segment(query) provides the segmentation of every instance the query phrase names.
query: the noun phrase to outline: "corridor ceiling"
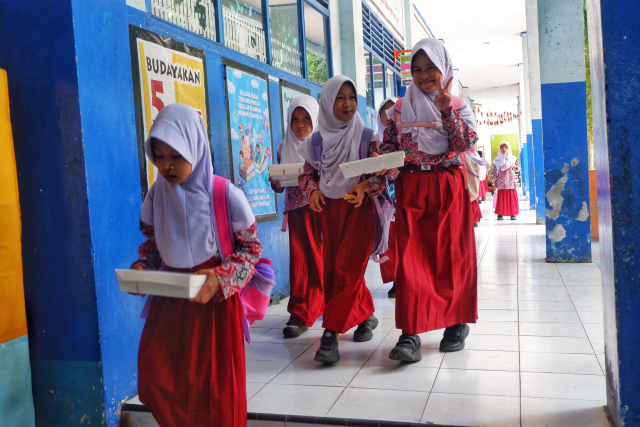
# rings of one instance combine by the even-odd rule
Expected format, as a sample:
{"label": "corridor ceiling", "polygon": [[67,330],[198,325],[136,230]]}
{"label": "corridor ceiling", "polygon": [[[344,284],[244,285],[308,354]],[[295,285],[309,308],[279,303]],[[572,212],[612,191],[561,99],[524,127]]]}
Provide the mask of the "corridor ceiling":
{"label": "corridor ceiling", "polygon": [[459,78],[462,85],[469,88],[469,96],[477,103],[496,106],[517,105],[518,85],[520,77],[518,64],[523,62],[521,33],[526,31],[525,0],[415,0],[415,4],[436,38],[443,39],[452,57],[455,68],[459,69]]}

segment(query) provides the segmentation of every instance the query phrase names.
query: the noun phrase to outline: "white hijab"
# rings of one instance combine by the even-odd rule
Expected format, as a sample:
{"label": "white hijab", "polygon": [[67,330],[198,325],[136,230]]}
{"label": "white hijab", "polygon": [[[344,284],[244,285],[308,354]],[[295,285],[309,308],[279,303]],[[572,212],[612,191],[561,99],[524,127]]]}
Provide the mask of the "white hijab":
{"label": "white hijab", "polygon": [[385,126],[381,120],[382,114],[385,114],[385,111],[380,112],[385,104],[389,101],[391,101],[395,104],[397,103],[398,99],[399,98],[393,97],[388,97],[379,105],[378,112],[378,137],[380,141],[383,141]]}
{"label": "white hijab", "polygon": [[314,132],[317,128],[319,106],[316,100],[312,97],[308,95],[303,95],[295,98],[288,107],[287,116],[287,126],[281,150],[281,164],[294,163],[301,163],[305,160],[298,152],[299,147],[305,140],[310,138],[312,134],[301,140],[291,129],[291,120],[293,111],[299,107],[305,109],[310,116]]}
{"label": "white hijab", "polygon": [[[439,90],[426,93],[411,83],[407,90],[402,108],[402,121],[406,123],[411,122],[442,122],[441,112],[434,102]],[[442,42],[433,38],[426,38],[416,44],[411,53],[411,61],[418,52],[422,51],[428,55],[431,60],[441,73],[443,87],[453,76],[453,65],[447,50]],[[406,128],[405,132],[410,132],[415,143],[416,139],[419,151],[433,155],[443,154],[449,150],[449,137],[446,130],[420,127]],[[476,125],[472,110],[463,102],[463,108],[459,111],[463,118],[472,129],[476,132]]]}
{"label": "white hijab", "polygon": [[508,151],[506,155],[502,153],[500,149],[496,158],[493,163],[499,171],[504,171],[515,164],[517,159],[512,153],[512,151],[509,142],[504,141],[499,146],[505,145],[508,147]]}
{"label": "white hijab", "polygon": [[322,159],[316,160],[311,138],[304,142],[299,149],[300,155],[310,164],[320,172],[320,190],[324,196],[334,199],[340,199],[359,181],[359,177],[345,179],[339,168],[340,164],[360,159],[360,144],[365,127],[362,119],[357,111],[350,121],[344,122],[337,119],[333,113],[333,109],[337,95],[343,84],[350,83],[356,89],[355,83],[346,76],[338,75],[328,80],[322,90],[318,123],[318,128],[323,140],[323,150]]}

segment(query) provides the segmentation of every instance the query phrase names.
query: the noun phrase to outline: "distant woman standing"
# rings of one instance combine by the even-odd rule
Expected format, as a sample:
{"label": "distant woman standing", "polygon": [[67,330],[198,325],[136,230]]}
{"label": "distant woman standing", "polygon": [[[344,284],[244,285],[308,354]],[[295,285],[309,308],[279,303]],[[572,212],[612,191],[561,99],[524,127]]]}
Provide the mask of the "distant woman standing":
{"label": "distant woman standing", "polygon": [[498,200],[494,203],[495,209],[494,213],[498,215],[498,220],[503,220],[503,216],[510,216],[512,220],[516,220],[516,215],[519,214],[519,206],[518,197],[516,189],[516,177],[515,173],[520,170],[520,166],[517,162],[517,158],[513,155],[509,142],[502,142],[500,146],[500,150],[498,155],[494,161],[492,170],[493,176],[494,188],[498,190],[496,196]]}

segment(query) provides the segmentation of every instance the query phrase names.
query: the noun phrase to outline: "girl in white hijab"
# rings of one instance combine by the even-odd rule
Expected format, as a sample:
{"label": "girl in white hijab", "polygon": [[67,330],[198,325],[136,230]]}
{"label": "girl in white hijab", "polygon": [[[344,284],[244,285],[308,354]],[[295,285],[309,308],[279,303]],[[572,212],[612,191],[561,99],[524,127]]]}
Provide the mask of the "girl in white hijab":
{"label": "girl in white hijab", "polygon": [[238,293],[253,275],[262,250],[258,237],[255,219],[243,192],[230,185],[227,200],[235,245],[235,251],[224,260],[220,258],[214,230],[211,208],[213,169],[210,147],[203,122],[196,110],[186,105],[177,103],[166,106],[157,116],[145,145],[145,151],[149,159],[158,169],[158,178],[147,194],[142,207],[140,227],[147,240],[139,248],[139,258],[131,267],[137,270],[153,270],[164,269],[207,276],[205,284],[194,300],[153,296],[140,342],[138,358],[138,386],[140,399],[149,409],[160,425],[240,427],[246,425],[246,383],[241,301]]}
{"label": "girl in white hijab", "polygon": [[367,129],[357,111],[358,97],[354,82],[345,76],[335,76],[326,82],[321,95],[318,129],[309,140],[300,145],[299,153],[305,160],[305,171],[299,178],[300,186],[309,199],[311,209],[319,213],[323,243],[323,277],[325,305],[323,323],[325,330],[315,360],[326,363],[337,363],[340,359],[337,336],[358,325],[353,341],[370,341],[378,322],[373,313],[375,309],[372,296],[363,279],[374,239],[375,227],[374,203],[371,197],[377,196],[386,186],[386,180],[381,176],[345,178],[338,165],[361,159],[360,149],[363,142],[368,148],[368,156],[377,151],[379,141],[371,129]]}
{"label": "girl in white hijab", "polygon": [[421,360],[419,333],[446,328],[439,351],[447,352],[463,350],[469,330],[467,323],[474,323],[477,318],[477,275],[475,242],[470,205],[470,197],[460,153],[467,152],[478,139],[473,111],[461,98],[452,95],[453,65],[447,50],[441,41],[430,38],[417,42],[411,53],[411,70],[413,82],[407,89],[406,96],[395,105],[401,113],[402,138],[397,138],[394,116],[388,114],[387,138],[382,143],[382,152],[403,150],[406,154],[405,164],[395,182],[396,209],[395,230],[399,264],[396,275],[396,325],[403,332],[389,357],[394,360],[413,362]]}
{"label": "girl in white hijab", "polygon": [[504,216],[509,216],[512,220],[516,220],[519,213],[519,202],[516,187],[517,183],[516,178],[516,172],[520,172],[520,166],[517,162],[517,157],[513,155],[509,142],[504,141],[500,145],[498,156],[494,159],[492,171],[494,186],[497,192],[494,196],[494,213],[498,215],[497,219],[502,221]]}
{"label": "girl in white hijab", "polygon": [[[283,226],[283,232],[288,224],[289,234],[290,262],[289,272],[290,280],[290,296],[288,306],[290,318],[283,331],[284,336],[295,337],[308,330],[323,313],[324,303],[322,280],[322,243],[318,213],[311,210],[308,199],[300,187],[287,187],[285,195],[285,222]],[[287,124],[284,140],[278,145],[277,160],[279,164],[304,163],[304,159],[298,152],[299,147],[310,138],[313,131],[317,129],[318,113],[318,102],[308,94],[294,98],[287,110]],[[282,193],[284,189],[278,180],[269,179],[275,192]]]}

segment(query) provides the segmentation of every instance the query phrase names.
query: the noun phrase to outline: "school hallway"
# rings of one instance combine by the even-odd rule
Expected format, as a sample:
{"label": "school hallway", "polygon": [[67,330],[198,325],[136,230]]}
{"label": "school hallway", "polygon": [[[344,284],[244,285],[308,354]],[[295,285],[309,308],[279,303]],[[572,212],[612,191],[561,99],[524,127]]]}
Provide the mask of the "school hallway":
{"label": "school hallway", "polygon": [[[333,425],[387,425],[387,421],[455,426],[530,427],[592,427],[609,426],[605,411],[604,347],[600,271],[595,264],[554,264],[545,262],[545,225],[535,225],[535,212],[528,209],[529,202],[520,197],[521,213],[516,221],[497,221],[489,199],[481,205],[484,218],[475,230],[479,266],[478,289],[478,324],[472,325],[465,350],[455,353],[441,353],[438,349],[443,330],[421,334],[423,360],[414,364],[402,364],[387,357],[400,335],[394,324],[395,300],[386,296],[391,284],[382,284],[378,266],[371,261],[366,274],[367,283],[373,294],[380,323],[371,342],[352,342],[353,330],[339,337],[341,360],[337,365],[323,365],[313,361],[322,331],[321,320],[300,337],[287,339],[281,333],[288,316],[286,299],[269,308],[267,316],[251,328],[253,344],[246,346],[249,426],[280,427],[316,424]],[[123,408],[127,421],[124,426],[146,427],[157,425],[143,409],[135,400]],[[345,419],[376,420],[376,424],[356,424]]]}

